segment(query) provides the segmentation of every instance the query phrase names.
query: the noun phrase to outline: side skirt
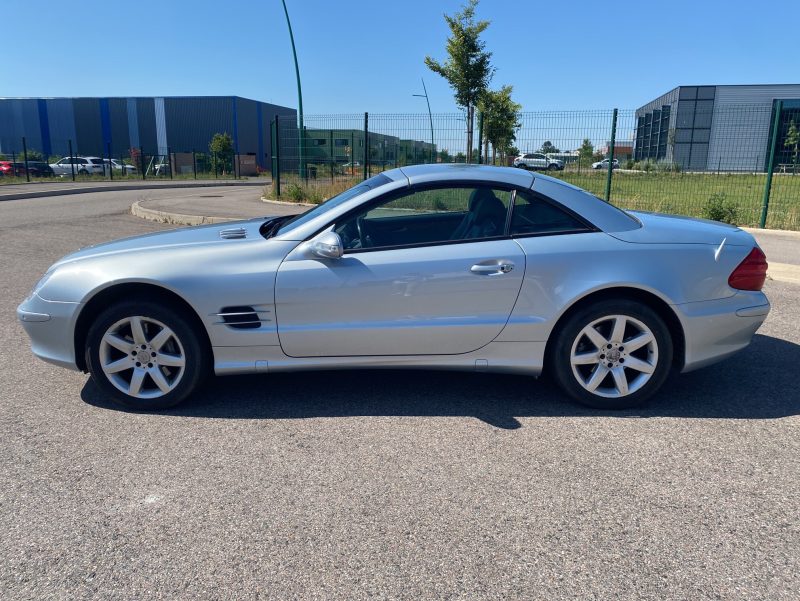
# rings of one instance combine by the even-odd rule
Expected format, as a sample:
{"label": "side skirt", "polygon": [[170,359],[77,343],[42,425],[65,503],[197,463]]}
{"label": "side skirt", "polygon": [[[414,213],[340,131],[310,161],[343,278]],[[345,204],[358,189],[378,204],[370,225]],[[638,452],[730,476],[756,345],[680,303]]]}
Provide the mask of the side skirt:
{"label": "side skirt", "polygon": [[268,373],[338,369],[420,369],[476,371],[519,374],[537,376],[541,374],[546,342],[493,342],[478,350],[460,355],[379,356],[294,358],[286,356],[278,346],[228,347],[214,347],[214,367],[216,375],[228,375],[250,373]]}

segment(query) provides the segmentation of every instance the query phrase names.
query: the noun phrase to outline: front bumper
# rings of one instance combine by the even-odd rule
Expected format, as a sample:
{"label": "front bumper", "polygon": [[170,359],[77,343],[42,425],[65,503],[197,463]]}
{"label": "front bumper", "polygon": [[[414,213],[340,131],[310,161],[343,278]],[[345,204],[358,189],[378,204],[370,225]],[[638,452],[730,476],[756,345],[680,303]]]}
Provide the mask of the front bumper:
{"label": "front bumper", "polygon": [[74,343],[74,327],[82,303],[48,301],[35,294],[33,294],[17,307],[17,317],[31,340],[31,346],[34,354],[45,361],[74,370],[78,370],[76,362]]}
{"label": "front bumper", "polygon": [[686,303],[673,306],[683,326],[685,344],[684,365],[682,371],[687,372],[718,362],[736,353],[750,344],[752,337],[767,317],[770,307],[767,297],[761,292],[738,291],[732,297],[707,301]]}

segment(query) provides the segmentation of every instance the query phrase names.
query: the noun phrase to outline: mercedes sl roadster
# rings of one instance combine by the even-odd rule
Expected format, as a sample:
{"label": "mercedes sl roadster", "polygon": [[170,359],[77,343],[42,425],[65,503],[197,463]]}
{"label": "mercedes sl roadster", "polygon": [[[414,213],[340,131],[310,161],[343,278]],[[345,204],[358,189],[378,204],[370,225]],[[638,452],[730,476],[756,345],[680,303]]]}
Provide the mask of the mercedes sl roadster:
{"label": "mercedes sl roadster", "polygon": [[715,363],[746,347],[771,309],[762,289],[767,269],[766,257],[748,232],[717,222],[648,213],[623,211],[576,187],[547,176],[517,169],[470,165],[425,165],[387,170],[295,217],[272,217],[161,232],[84,248],[54,263],[18,308],[18,316],[32,341],[33,352],[45,361],[90,374],[104,394],[127,407],[148,411],[173,406],[191,395],[211,371],[218,375],[354,368],[450,369],[536,376],[548,373],[573,400],[607,409],[635,407],[659,390],[672,372],[685,372]]}

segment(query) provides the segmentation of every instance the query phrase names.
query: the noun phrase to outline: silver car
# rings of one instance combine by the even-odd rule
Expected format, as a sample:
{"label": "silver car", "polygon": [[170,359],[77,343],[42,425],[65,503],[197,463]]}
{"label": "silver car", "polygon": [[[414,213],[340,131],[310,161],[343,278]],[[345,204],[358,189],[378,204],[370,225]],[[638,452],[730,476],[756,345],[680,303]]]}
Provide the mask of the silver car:
{"label": "silver car", "polygon": [[50,268],[17,310],[37,356],[60,366],[89,372],[107,396],[129,407],[148,410],[172,406],[189,396],[212,369],[218,375],[346,368],[427,368],[538,375],[546,370],[574,400],[600,408],[636,407],[660,388],[672,371],[688,371],[712,364],[746,347],[771,308],[761,290],[768,264],[751,235],[737,228],[710,221],[619,210],[578,188],[552,178],[517,169],[467,165],[426,165],[386,171],[295,217],[266,218],[162,232],[89,247],[65,257]]}

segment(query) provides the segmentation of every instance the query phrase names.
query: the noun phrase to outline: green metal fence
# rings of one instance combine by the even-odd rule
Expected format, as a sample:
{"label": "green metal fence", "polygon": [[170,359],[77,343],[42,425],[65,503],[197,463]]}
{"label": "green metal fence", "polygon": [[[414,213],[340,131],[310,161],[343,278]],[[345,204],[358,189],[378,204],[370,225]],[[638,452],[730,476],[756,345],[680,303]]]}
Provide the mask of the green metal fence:
{"label": "green metal fence", "polygon": [[[712,111],[662,109],[648,113],[627,110],[522,112],[513,144],[478,144],[480,127],[477,122],[472,162],[512,166],[517,155],[544,155],[526,162],[533,168],[548,168],[548,174],[576,185],[621,207],[727,220],[741,225],[800,230],[800,166],[798,160],[800,109],[788,109],[775,102],[771,108],[754,105],[719,107]],[[412,164],[466,162],[466,122],[463,114],[433,114],[432,121],[428,114],[359,114],[305,116],[305,174],[300,178],[300,133],[294,120],[280,117],[271,127],[271,149],[274,192],[291,196],[302,188],[319,191],[309,197],[314,202],[382,170]]]}

